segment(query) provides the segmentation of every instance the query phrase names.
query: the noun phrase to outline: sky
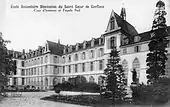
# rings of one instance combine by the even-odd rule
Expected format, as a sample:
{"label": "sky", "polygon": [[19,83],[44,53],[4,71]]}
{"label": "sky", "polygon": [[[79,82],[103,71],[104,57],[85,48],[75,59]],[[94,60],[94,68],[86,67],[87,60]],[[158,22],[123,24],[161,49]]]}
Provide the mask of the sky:
{"label": "sky", "polygon": [[[101,36],[105,32],[109,19],[112,10],[118,14],[120,14],[123,2],[126,9],[126,20],[130,23],[136,28],[139,33],[151,30],[154,13],[156,6],[156,2],[159,0],[0,0],[0,30],[3,34],[3,38],[12,42],[7,45],[8,49],[12,49],[18,51],[22,51],[23,48],[27,51],[30,49],[36,49],[40,46],[43,46],[47,40],[57,42],[60,38],[60,42],[65,45],[69,44],[70,45],[75,45],[76,43],[80,43],[86,40],[90,40],[93,38],[97,38]],[[74,11],[72,12],[36,12],[31,8],[10,8],[15,5],[19,5],[19,6],[23,5],[27,6],[32,5],[57,5],[55,6],[62,5],[81,5],[86,6],[97,5],[104,6],[104,8],[82,8],[79,13]],[[166,14],[167,25],[170,25],[170,0],[162,0],[165,2],[167,15]]]}

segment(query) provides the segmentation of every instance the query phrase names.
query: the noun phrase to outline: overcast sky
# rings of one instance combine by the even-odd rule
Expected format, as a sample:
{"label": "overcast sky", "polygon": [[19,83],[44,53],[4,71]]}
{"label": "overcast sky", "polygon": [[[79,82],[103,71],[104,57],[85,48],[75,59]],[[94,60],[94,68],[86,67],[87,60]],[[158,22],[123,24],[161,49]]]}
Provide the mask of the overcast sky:
{"label": "overcast sky", "polygon": [[[8,45],[8,49],[13,49],[19,51],[23,49],[37,49],[39,45],[44,45],[45,41],[48,40],[56,42],[60,39],[61,43],[66,44],[73,45],[79,42],[83,42],[85,40],[89,40],[92,38],[96,38],[101,36],[105,32],[110,15],[112,10],[119,14],[122,7],[122,0],[0,0],[0,32],[2,32],[4,38],[12,42]],[[127,20],[130,23],[136,28],[139,33],[150,30],[152,25],[154,10],[155,12],[155,7],[157,0],[124,0],[125,8],[126,8]],[[79,11],[81,12],[34,12],[33,9],[11,8],[11,5],[89,5],[89,6],[93,5],[97,5],[104,6],[104,8],[84,8]],[[167,25],[170,25],[170,0],[163,0],[166,4],[166,9],[167,13],[166,17],[167,21]]]}

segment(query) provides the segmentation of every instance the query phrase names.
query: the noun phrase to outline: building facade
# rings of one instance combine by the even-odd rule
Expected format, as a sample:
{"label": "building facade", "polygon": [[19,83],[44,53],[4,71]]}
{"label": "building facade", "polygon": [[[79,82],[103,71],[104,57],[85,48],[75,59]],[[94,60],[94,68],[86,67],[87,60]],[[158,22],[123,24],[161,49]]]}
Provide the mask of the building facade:
{"label": "building facade", "polygon": [[[103,74],[106,67],[107,62],[109,58],[109,54],[112,46],[116,46],[120,53],[121,62],[127,79],[127,86],[130,86],[132,79],[132,71],[134,68],[137,72],[137,77],[140,83],[147,83],[146,72],[147,68],[146,63],[147,53],[149,52],[148,47],[149,40],[153,32],[150,31],[138,34],[136,30],[131,24],[126,21],[125,14],[124,14],[125,10],[123,7],[120,17],[116,12],[112,11],[110,16],[106,31],[98,38],[93,38],[92,40],[86,41],[82,43],[78,43],[75,45],[63,45],[59,43],[55,43],[50,41],[46,41],[45,45],[33,51],[31,49],[28,53],[22,52],[14,52],[14,59],[16,60],[17,68],[17,72],[10,77],[9,85],[18,85],[25,86],[27,85],[34,86],[38,89],[52,89],[55,84],[64,82],[71,78],[75,77],[79,75],[84,76],[88,82],[101,84],[102,79],[101,77]],[[168,76],[170,73],[170,42],[168,45],[168,59],[166,69]],[[170,27],[168,27],[168,32],[170,35]],[[170,40],[170,36],[168,36],[169,41]]]}

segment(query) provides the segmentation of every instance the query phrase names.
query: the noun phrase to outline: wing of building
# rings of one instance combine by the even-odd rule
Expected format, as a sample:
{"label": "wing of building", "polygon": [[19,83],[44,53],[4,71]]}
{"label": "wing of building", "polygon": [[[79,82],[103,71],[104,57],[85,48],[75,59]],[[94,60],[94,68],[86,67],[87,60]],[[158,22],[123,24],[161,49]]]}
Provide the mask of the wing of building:
{"label": "wing of building", "polygon": [[[117,46],[117,48],[120,52],[121,62],[125,71],[126,76],[127,80],[127,86],[130,86],[132,79],[132,75],[131,71],[136,68],[137,73],[137,77],[140,83],[147,83],[146,72],[147,67],[146,64],[146,59],[148,51],[148,45],[150,37],[152,33],[151,31],[146,32],[138,34],[135,28],[129,23],[125,19],[122,15],[120,16],[112,10],[106,30],[102,35],[97,38],[93,38],[92,40],[86,41],[82,43],[78,43],[75,45],[63,45],[59,43],[48,41],[47,40],[44,46],[40,46],[37,50],[31,50],[25,54],[25,51],[21,52],[13,52],[14,58],[17,63],[17,72],[10,77],[9,85],[27,86],[26,85],[34,86],[38,89],[52,89],[55,84],[64,82],[71,78],[75,77],[79,75],[84,76],[88,82],[95,82],[101,84],[102,79],[101,76],[102,76],[107,63],[107,59],[109,58],[109,54],[111,50],[111,46]],[[166,68],[168,73],[170,74],[170,43],[168,49],[168,59]],[[170,34],[170,27],[168,27],[168,33]],[[170,36],[168,37],[170,41]]]}

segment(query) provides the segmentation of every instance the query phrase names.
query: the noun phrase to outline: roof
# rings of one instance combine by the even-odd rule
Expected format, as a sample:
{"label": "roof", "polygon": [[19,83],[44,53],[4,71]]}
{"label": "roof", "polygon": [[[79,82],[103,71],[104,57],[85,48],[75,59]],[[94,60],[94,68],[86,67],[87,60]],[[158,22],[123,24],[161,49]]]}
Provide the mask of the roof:
{"label": "roof", "polygon": [[113,11],[111,12],[113,13],[111,13],[109,21],[107,26],[106,33],[106,34],[110,32],[111,31],[112,31],[110,27],[111,27],[111,23],[112,21],[110,20],[114,20],[111,18],[114,18],[115,22],[115,27],[114,31],[116,31],[119,27],[121,30],[121,31],[130,37],[133,37],[133,35],[137,35],[138,33],[136,29],[133,27],[135,26],[133,26],[121,17],[116,13]]}
{"label": "roof", "polygon": [[63,53],[64,45],[63,45],[59,43],[57,43],[50,41],[47,40],[47,43],[51,54],[62,55]]}
{"label": "roof", "polygon": [[[135,38],[135,36],[139,36],[140,38],[141,39],[137,42],[134,41],[134,39],[133,37],[133,41],[129,41],[129,43],[124,45],[121,46],[123,46],[132,44],[146,41],[149,41],[151,37],[151,32],[153,31],[146,31],[148,32],[144,32],[134,36]],[[169,36],[170,36],[170,26],[167,27],[167,28]]]}
{"label": "roof", "polygon": [[136,29],[133,27],[135,26],[133,26],[125,20],[122,19],[118,14],[114,12],[115,18],[118,25],[119,28],[120,26],[121,30],[122,30],[126,33],[132,36],[135,35],[139,34],[138,33]]}

